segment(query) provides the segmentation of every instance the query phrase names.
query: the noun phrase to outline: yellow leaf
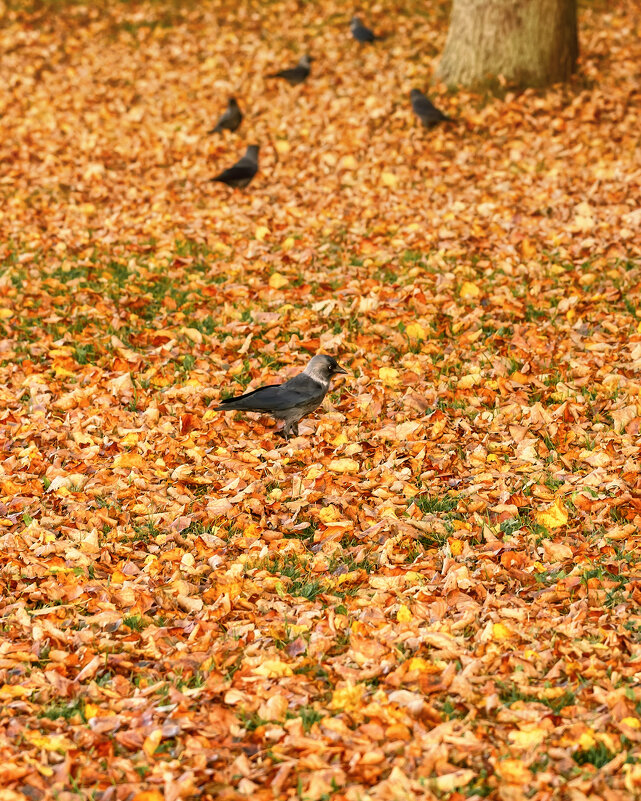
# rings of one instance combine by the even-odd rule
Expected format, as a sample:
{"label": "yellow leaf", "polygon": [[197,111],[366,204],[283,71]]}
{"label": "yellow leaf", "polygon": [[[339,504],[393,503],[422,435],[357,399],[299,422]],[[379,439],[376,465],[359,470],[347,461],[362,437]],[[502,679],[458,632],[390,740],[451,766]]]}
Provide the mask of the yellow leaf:
{"label": "yellow leaf", "polygon": [[461,286],[459,293],[459,296],[463,299],[474,298],[478,297],[481,293],[481,291],[477,285],[471,282],[464,282]]}
{"label": "yellow leaf", "polygon": [[341,158],[340,166],[344,169],[353,170],[357,168],[358,164],[354,156],[349,155]]}
{"label": "yellow leaf", "polygon": [[384,171],[381,175],[381,183],[385,186],[392,188],[396,187],[398,183],[398,178],[395,174],[390,172]]}
{"label": "yellow leaf", "polygon": [[34,690],[19,685],[15,685],[5,684],[0,687],[0,698],[6,698],[4,699],[25,697],[30,695]]}
{"label": "yellow leaf", "polygon": [[508,738],[516,747],[524,749],[530,749],[540,744],[547,737],[547,730],[540,728],[534,728],[534,729],[523,731],[518,730],[509,732]]}
{"label": "yellow leaf", "polygon": [[269,286],[273,289],[280,289],[288,285],[288,279],[280,273],[276,272],[270,276],[269,281]]}
{"label": "yellow leaf", "polygon": [[295,243],[295,239],[292,237],[287,237],[284,241],[282,245],[282,250],[286,252],[290,250],[294,247]]}
{"label": "yellow leaf", "polygon": [[398,382],[398,378],[399,372],[395,368],[385,367],[380,367],[378,373],[379,377],[385,385],[390,386],[395,386]]}
{"label": "yellow leaf", "polygon": [[254,674],[267,678],[277,678],[294,675],[290,665],[277,659],[273,659],[271,660],[266,660],[260,665],[253,669]]}
{"label": "yellow leaf", "polygon": [[396,616],[397,622],[402,623],[406,623],[412,621],[412,614],[409,608],[405,605],[401,605],[398,610]]}
{"label": "yellow leaf", "polygon": [[531,775],[529,770],[520,759],[505,759],[497,763],[496,771],[500,777],[506,782],[516,784],[524,784],[530,781]]}
{"label": "yellow leaf", "polygon": [[594,736],[594,732],[590,729],[588,729],[581,734],[578,741],[578,745],[581,750],[589,750],[596,745],[596,740]]}
{"label": "yellow leaf", "polygon": [[0,311],[0,319],[8,319],[13,316],[14,313],[12,309],[6,308],[1,308]]}
{"label": "yellow leaf", "polygon": [[512,638],[512,633],[509,628],[502,623],[494,623],[492,629],[492,633],[493,639],[501,641],[502,640],[506,640]]}
{"label": "yellow leaf", "polygon": [[27,741],[38,748],[42,748],[47,751],[64,753],[76,746],[72,742],[63,735],[42,735],[37,732],[25,731],[24,736]]}
{"label": "yellow leaf", "polygon": [[337,508],[331,504],[329,506],[323,507],[319,513],[319,517],[322,522],[326,524],[341,519],[341,514]]}
{"label": "yellow leaf", "polygon": [[463,542],[458,539],[451,538],[448,540],[452,556],[457,556],[461,554],[463,549]]}
{"label": "yellow leaf", "polygon": [[353,459],[349,458],[339,458],[337,459],[332,459],[328,465],[328,469],[333,472],[342,473],[356,473],[359,469],[359,463]]}
{"label": "yellow leaf", "polygon": [[139,440],[139,435],[135,432],[130,432],[122,439],[120,444],[127,447],[132,446],[137,444]]}
{"label": "yellow leaf", "polygon": [[156,790],[145,790],[139,792],[133,797],[132,801],[164,801],[164,795],[160,791]]}
{"label": "yellow leaf", "polygon": [[641,722],[638,718],[632,717],[624,717],[620,722],[624,724],[630,727],[630,728],[637,729],[641,728]]}
{"label": "yellow leaf", "polygon": [[145,739],[142,747],[144,752],[148,758],[151,758],[154,754],[160,743],[162,738],[162,730],[158,728],[153,730]]}
{"label": "yellow leaf", "polygon": [[90,702],[86,702],[84,709],[84,715],[87,720],[91,718],[96,717],[102,714],[102,709],[97,705]]}
{"label": "yellow leaf", "polygon": [[348,685],[348,686],[334,690],[330,704],[331,709],[343,709],[349,711],[360,707],[365,689],[363,685]]}
{"label": "yellow leaf", "polygon": [[74,372],[60,366],[54,366],[54,376],[57,378],[63,378],[76,376]]}
{"label": "yellow leaf", "polygon": [[332,442],[332,445],[337,448],[350,442],[347,436],[344,432],[342,432],[336,436]]}
{"label": "yellow leaf", "polygon": [[457,384],[458,389],[468,389],[480,383],[481,383],[481,374],[469,374],[465,375],[458,379]]}
{"label": "yellow leaf", "polygon": [[291,147],[288,141],[281,139],[276,141],[275,146],[279,154],[284,155],[290,152]]}
{"label": "yellow leaf", "polygon": [[550,529],[558,528],[567,524],[568,520],[568,515],[561,499],[559,497],[551,506],[544,510],[536,513],[536,522]]}
{"label": "yellow leaf", "polygon": [[476,775],[474,771],[470,769],[460,769],[453,772],[439,776],[431,780],[430,783],[436,790],[442,793],[450,793],[458,788],[463,787],[468,784],[474,779]]}
{"label": "yellow leaf", "polygon": [[134,468],[143,469],[145,466],[145,462],[142,456],[136,452],[130,452],[126,453],[120,454],[113,460],[113,468]]}
{"label": "yellow leaf", "polygon": [[420,657],[414,657],[409,660],[408,668],[407,668],[409,672],[416,671],[422,672],[430,669],[431,665],[424,659]]}
{"label": "yellow leaf", "polygon": [[413,322],[406,326],[405,332],[410,339],[425,340],[427,337],[427,333],[424,327],[418,323]]}

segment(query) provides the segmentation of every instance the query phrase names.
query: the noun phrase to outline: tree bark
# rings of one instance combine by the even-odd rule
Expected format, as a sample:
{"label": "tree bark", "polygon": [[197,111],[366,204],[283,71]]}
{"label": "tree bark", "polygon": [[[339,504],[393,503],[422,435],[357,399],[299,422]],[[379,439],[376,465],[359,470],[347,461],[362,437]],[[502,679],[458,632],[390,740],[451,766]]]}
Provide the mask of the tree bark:
{"label": "tree bark", "polygon": [[447,41],[435,76],[449,85],[461,85],[476,88],[494,84],[501,75],[509,85],[522,88],[544,86],[567,79],[575,69],[578,52],[578,38],[576,0],[453,0],[453,4]]}

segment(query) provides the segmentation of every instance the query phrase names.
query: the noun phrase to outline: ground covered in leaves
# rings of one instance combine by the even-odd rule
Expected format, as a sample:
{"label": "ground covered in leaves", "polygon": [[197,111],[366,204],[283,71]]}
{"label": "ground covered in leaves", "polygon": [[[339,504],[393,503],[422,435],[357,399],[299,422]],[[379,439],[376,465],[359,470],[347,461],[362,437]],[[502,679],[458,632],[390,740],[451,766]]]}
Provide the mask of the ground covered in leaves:
{"label": "ground covered in leaves", "polygon": [[[3,799],[310,799],[618,799],[641,792],[641,478],[638,471],[641,403],[640,123],[641,25],[635,1],[585,5],[580,12],[582,54],[579,75],[567,87],[488,98],[433,88],[437,104],[457,121],[428,133],[416,125],[408,105],[409,88],[426,87],[447,29],[447,8],[428,2],[372,6],[366,17],[385,41],[360,49],[346,33],[351,8],[323,3],[131,4],[8,7],[0,28],[0,781]],[[334,355],[351,371],[287,445],[278,440],[268,419],[215,412],[219,396],[297,373],[319,349]],[[246,193],[207,182],[255,141],[261,145],[260,173]],[[308,50],[316,57],[309,81],[296,89],[264,78]],[[230,94],[237,94],[247,117],[237,134],[206,136]]]}

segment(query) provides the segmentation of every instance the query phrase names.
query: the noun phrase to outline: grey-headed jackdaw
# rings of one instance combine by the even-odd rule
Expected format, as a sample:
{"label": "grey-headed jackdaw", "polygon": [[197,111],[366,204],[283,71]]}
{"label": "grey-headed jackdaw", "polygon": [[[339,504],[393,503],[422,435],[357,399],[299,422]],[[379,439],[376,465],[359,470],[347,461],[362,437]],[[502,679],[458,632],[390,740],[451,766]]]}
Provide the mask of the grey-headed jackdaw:
{"label": "grey-headed jackdaw", "polygon": [[413,110],[424,126],[429,129],[444,121],[451,121],[451,118],[447,116],[434,106],[424,93],[417,89],[412,89],[410,93],[410,98]]}
{"label": "grey-headed jackdaw", "polygon": [[377,40],[382,39],[382,37],[378,36],[370,29],[364,25],[358,16],[353,16],[350,22],[350,30],[354,39],[359,42],[364,43],[372,43]]}
{"label": "grey-headed jackdaw", "polygon": [[230,96],[227,108],[219,118],[215,126],[207,133],[220,133],[225,129],[233,132],[239,127],[243,119],[243,115],[235,98]]}
{"label": "grey-headed jackdaw", "polygon": [[307,53],[301,57],[296,66],[284,69],[278,72],[270,74],[266,77],[275,78],[283,78],[291,85],[297,85],[305,81],[310,73],[312,59]]}
{"label": "grey-headed jackdaw", "polygon": [[251,181],[258,170],[258,159],[259,145],[250,145],[247,148],[244,156],[231,167],[211,179],[211,181],[224,183],[233,188],[245,188]]}
{"label": "grey-headed jackdaw", "polygon": [[220,405],[214,408],[224,411],[234,410],[260,412],[268,414],[277,419],[284,421],[283,436],[287,439],[291,431],[298,437],[298,422],[304,417],[320,406],[330,386],[331,378],[338,374],[347,374],[346,370],[341,367],[333,357],[326,355],[317,355],[312,358],[303,372],[282,384],[265,386],[246,394],[221,400]]}

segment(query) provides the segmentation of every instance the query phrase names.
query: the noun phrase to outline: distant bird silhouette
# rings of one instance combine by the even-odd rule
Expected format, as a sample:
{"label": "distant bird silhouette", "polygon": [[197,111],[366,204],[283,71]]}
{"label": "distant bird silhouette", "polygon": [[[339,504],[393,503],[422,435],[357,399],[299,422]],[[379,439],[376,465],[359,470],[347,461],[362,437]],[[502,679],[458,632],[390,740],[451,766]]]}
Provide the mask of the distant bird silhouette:
{"label": "distant bird silhouette", "polygon": [[347,373],[334,358],[326,355],[316,355],[310,361],[304,371],[282,384],[264,386],[246,394],[222,400],[216,410],[228,411],[232,410],[262,412],[284,421],[283,436],[287,439],[291,431],[298,437],[298,422],[305,416],[320,406],[329,388],[333,376]]}
{"label": "distant bird silhouette", "polygon": [[284,69],[278,72],[270,74],[266,77],[275,78],[283,78],[292,86],[300,84],[306,80],[310,73],[312,59],[307,53],[301,57],[296,66]]}
{"label": "distant bird silhouette", "polygon": [[410,98],[413,110],[424,126],[429,129],[444,121],[451,121],[451,118],[447,116],[434,106],[424,93],[417,89],[412,89],[410,93]]}
{"label": "distant bird silhouette", "polygon": [[358,16],[353,16],[350,22],[350,28],[353,38],[357,41],[363,43],[373,43],[374,41],[382,39],[382,37],[375,35],[373,31],[364,25]]}
{"label": "distant bird silhouette", "polygon": [[245,154],[238,162],[215,177],[211,179],[211,181],[224,183],[233,188],[244,188],[249,184],[258,171],[258,159],[259,145],[251,145],[247,147]]}
{"label": "distant bird silhouette", "polygon": [[227,108],[218,120],[215,126],[207,133],[220,133],[225,129],[231,131],[235,131],[241,124],[243,117],[242,113],[235,98],[230,96]]}

